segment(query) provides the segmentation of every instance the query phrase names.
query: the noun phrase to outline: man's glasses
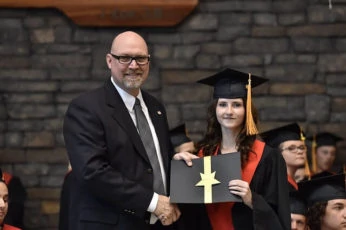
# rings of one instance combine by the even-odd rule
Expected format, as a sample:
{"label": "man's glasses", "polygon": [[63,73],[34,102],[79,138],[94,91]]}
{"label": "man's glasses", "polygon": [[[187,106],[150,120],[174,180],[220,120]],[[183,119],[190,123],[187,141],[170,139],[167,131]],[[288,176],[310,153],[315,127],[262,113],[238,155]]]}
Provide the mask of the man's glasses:
{"label": "man's glasses", "polygon": [[299,151],[297,150],[303,151],[307,150],[307,147],[305,145],[295,146],[297,145],[293,145],[289,146],[285,148],[280,149],[283,150],[281,151],[287,150],[291,152],[292,153],[296,153]]}
{"label": "man's glasses", "polygon": [[111,53],[109,54],[120,62],[118,63],[125,64],[129,64],[133,61],[131,60],[135,60],[138,65],[147,65],[150,60],[150,55],[146,56],[138,56],[134,57],[128,56],[119,56]]}

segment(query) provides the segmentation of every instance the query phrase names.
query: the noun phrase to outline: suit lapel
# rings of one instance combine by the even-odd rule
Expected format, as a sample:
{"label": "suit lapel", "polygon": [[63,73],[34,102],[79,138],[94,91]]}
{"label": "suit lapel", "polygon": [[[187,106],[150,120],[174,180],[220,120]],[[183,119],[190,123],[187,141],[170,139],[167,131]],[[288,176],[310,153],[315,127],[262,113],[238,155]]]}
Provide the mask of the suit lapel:
{"label": "suit lapel", "polygon": [[135,149],[137,149],[137,152],[149,163],[150,163],[144,147],[137,130],[121,97],[110,80],[108,80],[105,85],[106,98],[106,102],[109,107],[111,107],[112,115],[111,113],[112,116],[117,122],[126,132],[131,140],[133,144]]}

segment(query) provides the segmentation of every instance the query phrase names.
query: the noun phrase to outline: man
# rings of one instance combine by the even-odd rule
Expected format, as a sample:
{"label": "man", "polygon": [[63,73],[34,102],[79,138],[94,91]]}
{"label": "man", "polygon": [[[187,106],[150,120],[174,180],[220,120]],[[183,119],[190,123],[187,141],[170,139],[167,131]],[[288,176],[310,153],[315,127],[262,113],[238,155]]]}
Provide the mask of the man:
{"label": "man", "polygon": [[298,191],[294,191],[290,192],[290,201],[291,221],[291,230],[305,230],[307,229],[306,216],[307,209],[305,203],[305,202]]}
{"label": "man", "polygon": [[328,132],[321,132],[314,136],[310,137],[307,138],[312,141],[312,169],[314,174],[319,173],[325,171],[331,171],[334,162],[336,158],[337,143],[343,140],[344,139],[340,137]]}
{"label": "man", "polygon": [[176,153],[181,152],[186,152],[195,153],[196,150],[195,149],[194,142],[188,137],[185,125],[186,124],[182,124],[170,130],[170,138],[173,146]]}
{"label": "man", "polygon": [[307,215],[307,219],[308,225],[311,230],[341,230],[346,229],[346,203],[345,180],[345,174],[337,174],[339,175],[334,175],[322,177],[318,177],[311,180],[299,183],[299,191],[302,193],[306,200],[308,209]]}
{"label": "man", "polygon": [[138,33],[128,31],[120,34],[114,38],[110,52],[106,56],[106,61],[112,77],[102,87],[82,95],[72,101],[67,110],[64,122],[64,139],[75,178],[77,182],[73,193],[77,194],[79,199],[77,224],[71,227],[75,230],[93,230],[97,229],[108,230],[120,229],[124,230],[141,229],[165,229],[179,218],[180,212],[175,204],[171,204],[167,193],[169,182],[169,163],[174,152],[170,140],[165,108],[156,99],[140,88],[148,77],[150,56],[146,42]]}
{"label": "man", "polygon": [[307,149],[304,141],[304,137],[300,128],[296,122],[291,124],[287,125],[274,129],[268,131],[261,134],[261,135],[266,143],[271,146],[280,149],[284,159],[286,163],[288,180],[290,186],[290,191],[294,191],[298,189],[298,186],[295,181],[294,178],[296,172],[301,166],[305,164],[306,160],[306,153]]}

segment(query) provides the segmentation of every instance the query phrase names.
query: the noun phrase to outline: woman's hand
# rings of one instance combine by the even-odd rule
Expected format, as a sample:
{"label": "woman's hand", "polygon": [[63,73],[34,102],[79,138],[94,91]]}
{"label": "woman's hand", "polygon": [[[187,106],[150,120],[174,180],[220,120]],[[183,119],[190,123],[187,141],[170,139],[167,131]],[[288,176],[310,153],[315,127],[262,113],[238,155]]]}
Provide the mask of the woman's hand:
{"label": "woman's hand", "polygon": [[246,181],[240,180],[231,180],[229,183],[229,189],[231,193],[236,195],[240,196],[245,204],[252,209],[252,193],[248,183]]}
{"label": "woman's hand", "polygon": [[192,159],[198,159],[199,157],[195,155],[188,152],[179,152],[181,153],[176,153],[173,157],[174,160],[184,160],[185,162],[188,166],[192,166]]}

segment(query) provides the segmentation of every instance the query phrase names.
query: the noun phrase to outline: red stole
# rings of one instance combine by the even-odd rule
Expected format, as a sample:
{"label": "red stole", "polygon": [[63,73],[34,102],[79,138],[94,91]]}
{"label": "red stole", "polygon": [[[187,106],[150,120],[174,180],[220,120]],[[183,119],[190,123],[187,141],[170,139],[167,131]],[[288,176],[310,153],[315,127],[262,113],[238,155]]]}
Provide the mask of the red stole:
{"label": "red stole", "polygon": [[6,185],[8,185],[12,178],[12,175],[6,172],[3,172],[3,176],[2,177],[4,178],[1,178],[5,181]]}
{"label": "red stole", "polygon": [[5,224],[4,225],[2,230],[21,230],[21,229],[16,227]]}
{"label": "red stole", "polygon": [[289,175],[287,175],[288,181],[296,190],[298,190],[298,186],[294,179]]}
{"label": "red stole", "polygon": [[[234,230],[233,222],[231,212],[234,202],[223,202],[225,203],[220,203],[206,204],[206,208],[207,210],[209,219],[213,229],[222,230]],[[255,140],[254,144],[252,148],[254,152],[250,152],[248,161],[246,165],[242,170],[242,179],[250,184],[252,178],[262,156],[265,144],[259,140]],[[198,154],[199,157],[203,157],[203,150],[200,150]],[[213,155],[217,155],[219,149],[219,145],[216,150]]]}

